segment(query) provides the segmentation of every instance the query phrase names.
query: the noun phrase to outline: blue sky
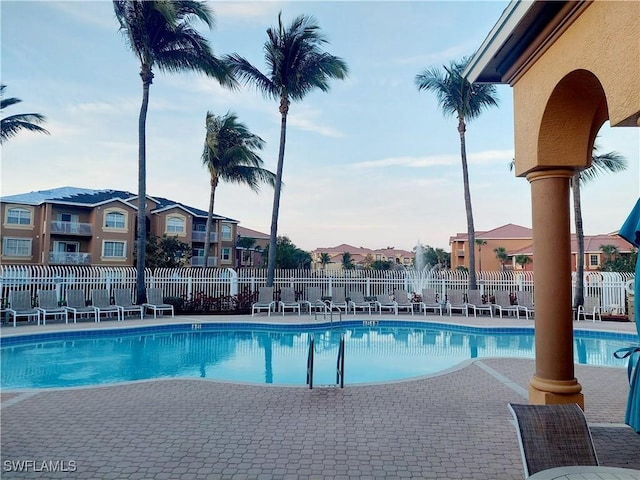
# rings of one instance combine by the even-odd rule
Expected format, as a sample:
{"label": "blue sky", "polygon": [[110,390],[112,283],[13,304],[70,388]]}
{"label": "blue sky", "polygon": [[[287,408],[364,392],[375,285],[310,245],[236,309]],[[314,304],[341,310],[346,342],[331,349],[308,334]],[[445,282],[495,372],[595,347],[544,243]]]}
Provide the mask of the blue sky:
{"label": "blue sky", "polygon": [[[279,10],[286,23],[299,14],[313,14],[330,43],[325,50],[346,60],[351,72],[347,81],[333,81],[330,93],[314,92],[290,108],[278,234],[289,236],[296,245],[307,250],[346,243],[370,248],[396,247],[411,250],[417,242],[447,249],[449,236],[466,230],[456,118],[443,117],[432,94],[417,91],[413,78],[426,67],[439,66],[473,53],[499,18],[507,1],[299,2],[210,2],[217,22],[212,32],[199,25],[218,55],[237,52],[264,71],[263,47],[267,28],[276,24]],[[8,195],[63,186],[137,191],[137,121],[141,99],[139,64],[119,33],[110,1],[4,1],[0,3],[2,46],[2,79],[6,95],[24,100],[2,114],[37,112],[46,115],[51,136],[23,133],[2,145],[1,194]],[[206,210],[210,185],[201,161],[206,111],[220,115],[232,111],[268,143],[262,154],[266,168],[276,171],[280,121],[277,104],[248,87],[236,92],[223,89],[210,79],[194,74],[170,75],[157,71],[151,88],[147,127],[147,194],[166,197]],[[513,157],[513,108],[511,87],[498,85],[500,106],[468,124],[467,136],[471,189],[476,231],[489,230],[509,222],[531,227],[530,190],[527,180],[515,177],[507,166]],[[607,233],[619,229],[639,195],[640,129],[603,127],[598,142],[602,151],[616,150],[628,157],[630,168],[626,173],[607,176],[583,188],[584,227],[587,234]],[[244,186],[221,184],[217,189],[215,211],[253,229],[269,233],[273,191],[265,185],[257,195]]]}

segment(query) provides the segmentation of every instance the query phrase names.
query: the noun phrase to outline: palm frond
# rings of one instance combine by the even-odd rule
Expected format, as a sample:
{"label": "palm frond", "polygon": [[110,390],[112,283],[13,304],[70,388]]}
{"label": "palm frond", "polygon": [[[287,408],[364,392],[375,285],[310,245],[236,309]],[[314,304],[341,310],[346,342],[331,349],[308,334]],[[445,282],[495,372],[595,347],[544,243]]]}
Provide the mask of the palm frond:
{"label": "palm frond", "polygon": [[[580,174],[580,179],[582,183],[593,181],[599,178],[601,175],[609,173],[617,173],[626,170],[628,166],[627,159],[619,153],[615,151],[611,151],[603,154],[596,154],[592,155],[592,162],[590,167],[583,170]],[[595,146],[593,151],[596,151]]]}

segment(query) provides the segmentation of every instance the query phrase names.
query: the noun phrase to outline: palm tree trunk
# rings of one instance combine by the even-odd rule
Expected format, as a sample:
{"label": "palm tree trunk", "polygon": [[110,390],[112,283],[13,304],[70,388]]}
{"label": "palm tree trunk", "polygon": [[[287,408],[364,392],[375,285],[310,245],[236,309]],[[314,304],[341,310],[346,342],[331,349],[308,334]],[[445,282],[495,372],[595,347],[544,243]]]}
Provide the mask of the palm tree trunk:
{"label": "palm tree trunk", "polygon": [[288,98],[284,97],[281,100],[280,110],[281,114],[281,123],[280,142],[275,184],[271,226],[268,259],[268,268],[266,286],[271,287],[273,286],[275,275],[276,252],[277,240],[277,227],[279,212],[279,206],[281,191],[283,166],[286,138],[286,126],[289,103]]}
{"label": "palm tree trunk", "polygon": [[581,211],[580,178],[580,171],[576,171],[573,176],[572,181],[572,186],[574,213],[577,247],[576,276],[576,284],[574,300],[574,307],[576,308],[584,303],[584,235]]}
{"label": "palm tree trunk", "polygon": [[208,267],[208,259],[210,247],[210,236],[212,224],[214,207],[215,191],[217,184],[217,179],[211,178],[210,185],[211,185],[209,206],[207,219],[205,228],[204,251],[203,268]]}
{"label": "palm tree trunk", "polygon": [[146,230],[146,121],[149,98],[149,91],[153,77],[150,66],[142,65],[140,74],[143,86],[143,94],[139,117],[139,142],[138,165],[138,207],[137,230],[137,247],[136,268],[137,272],[136,281],[136,298],[138,305],[146,302],[145,274]]}
{"label": "palm tree trunk", "polygon": [[458,130],[460,135],[461,155],[463,178],[464,194],[468,236],[469,248],[469,271],[468,288],[472,290],[476,289],[475,253],[475,234],[472,209],[468,170],[466,151],[465,135],[466,127],[463,119],[459,118]]}

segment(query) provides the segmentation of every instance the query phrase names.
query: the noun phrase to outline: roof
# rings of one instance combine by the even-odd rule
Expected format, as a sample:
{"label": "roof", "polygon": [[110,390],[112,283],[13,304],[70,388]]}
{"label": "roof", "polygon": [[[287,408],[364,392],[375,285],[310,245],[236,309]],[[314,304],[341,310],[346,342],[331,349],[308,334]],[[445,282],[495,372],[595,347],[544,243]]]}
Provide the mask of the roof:
{"label": "roof", "polygon": [[[531,239],[533,235],[533,230],[530,228],[510,223],[487,231],[476,231],[475,234],[476,239],[482,239],[486,240],[495,239]],[[456,241],[465,241],[469,238],[467,232],[460,232],[450,238],[449,243]]]}
{"label": "roof", "polygon": [[[605,245],[612,245],[618,248],[619,253],[625,254],[632,253],[633,245],[628,242],[617,234],[598,234],[590,236],[586,235],[584,237],[584,250],[585,254],[592,254],[601,253],[601,247]],[[522,255],[533,255],[533,244],[517,249],[507,251],[509,256]],[[571,253],[574,254],[578,251],[576,235],[571,233]]]}
{"label": "roof", "polygon": [[270,235],[238,225],[237,232],[238,236],[250,238],[267,240],[270,239]]}
{"label": "roof", "polygon": [[[0,202],[21,204],[37,206],[46,203],[94,207],[100,204],[116,199],[128,204],[132,207],[137,208],[129,202],[138,198],[136,194],[126,191],[108,189],[100,190],[89,189],[66,186],[57,188],[1,197]],[[157,213],[164,210],[176,207],[183,209],[194,216],[206,218],[209,212],[161,197],[146,197],[157,203],[158,207],[150,212]],[[215,218],[237,223],[239,221],[214,214]]]}

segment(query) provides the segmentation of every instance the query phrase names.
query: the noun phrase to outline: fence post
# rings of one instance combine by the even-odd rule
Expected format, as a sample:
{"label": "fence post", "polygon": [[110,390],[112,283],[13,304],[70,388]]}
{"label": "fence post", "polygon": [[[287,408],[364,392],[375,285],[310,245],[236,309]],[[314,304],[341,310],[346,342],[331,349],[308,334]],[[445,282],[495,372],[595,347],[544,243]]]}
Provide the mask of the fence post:
{"label": "fence post", "polygon": [[187,298],[190,299],[194,297],[192,297],[193,291],[192,293],[193,287],[193,279],[190,275],[187,279]]}
{"label": "fence post", "polygon": [[233,269],[231,268],[227,268],[227,272],[228,271],[230,276],[229,280],[230,284],[230,295],[233,296],[238,294],[238,276],[237,272]]}

